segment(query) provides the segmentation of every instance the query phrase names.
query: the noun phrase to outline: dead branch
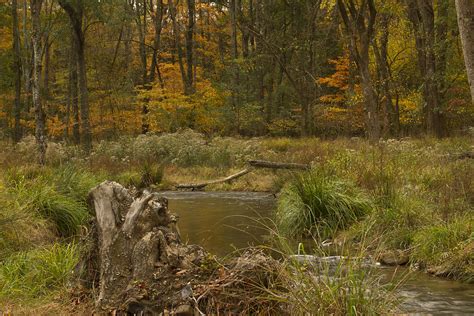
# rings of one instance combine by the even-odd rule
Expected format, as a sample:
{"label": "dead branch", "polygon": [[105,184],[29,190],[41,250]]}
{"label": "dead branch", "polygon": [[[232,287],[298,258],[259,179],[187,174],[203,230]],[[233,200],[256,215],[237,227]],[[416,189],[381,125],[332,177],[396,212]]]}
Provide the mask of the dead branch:
{"label": "dead branch", "polygon": [[252,160],[247,163],[251,166],[237,173],[221,179],[192,184],[181,184],[175,185],[176,189],[182,189],[201,190],[209,185],[229,182],[247,174],[253,171],[254,168],[282,169],[287,169],[310,170],[310,164],[286,163],[282,163],[269,161],[259,160]]}
{"label": "dead branch", "polygon": [[249,169],[245,169],[241,171],[235,174],[234,174],[222,179],[214,180],[196,184],[180,184],[175,187],[178,189],[185,189],[200,190],[204,188],[209,185],[214,184],[229,182],[244,175],[251,172],[253,170]]}
{"label": "dead branch", "polygon": [[310,169],[310,165],[309,164],[287,163],[283,163],[275,162],[260,160],[252,160],[248,162],[250,166],[258,168],[282,169],[295,169],[306,170]]}

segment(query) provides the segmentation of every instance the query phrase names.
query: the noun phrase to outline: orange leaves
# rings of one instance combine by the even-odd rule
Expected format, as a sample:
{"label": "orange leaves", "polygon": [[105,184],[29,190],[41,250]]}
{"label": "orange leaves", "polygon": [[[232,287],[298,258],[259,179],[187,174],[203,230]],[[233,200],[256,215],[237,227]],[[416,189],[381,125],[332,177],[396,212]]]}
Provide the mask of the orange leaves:
{"label": "orange leaves", "polygon": [[[336,59],[327,61],[331,64],[334,65],[335,71],[333,74],[327,77],[322,77],[316,80],[320,84],[334,89],[336,93],[331,93],[324,95],[320,97],[320,101],[324,103],[331,104],[337,104],[342,105],[347,99],[347,93],[350,87],[349,83],[350,77],[350,60],[347,52],[342,56],[341,56]],[[354,89],[359,88],[356,86],[354,86]]]}

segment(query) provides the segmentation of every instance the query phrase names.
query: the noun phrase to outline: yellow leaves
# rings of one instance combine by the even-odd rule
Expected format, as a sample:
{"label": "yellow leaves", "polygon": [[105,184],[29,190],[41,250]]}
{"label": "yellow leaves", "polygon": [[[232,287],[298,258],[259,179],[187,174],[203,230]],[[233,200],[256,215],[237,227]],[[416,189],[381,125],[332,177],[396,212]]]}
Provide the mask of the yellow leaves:
{"label": "yellow leaves", "polygon": [[0,27],[0,50],[7,50],[12,48],[12,32],[11,28],[7,27]]}
{"label": "yellow leaves", "polygon": [[47,123],[46,123],[48,130],[48,132],[49,136],[58,137],[62,135],[64,131],[65,125],[63,121],[56,115],[54,116],[49,116],[47,119]]}
{"label": "yellow leaves", "polygon": [[421,108],[422,98],[421,94],[419,92],[415,92],[399,100],[399,104],[400,122],[403,125],[416,125],[421,124],[422,117],[420,109]]}
{"label": "yellow leaves", "polygon": [[139,109],[146,103],[149,109],[148,119],[151,131],[162,131],[167,132],[174,131],[180,128],[192,128],[202,132],[209,133],[218,131],[222,129],[222,116],[219,109],[224,105],[226,96],[214,88],[209,80],[203,79],[202,71],[198,66],[197,71],[196,93],[188,96],[183,94],[183,87],[179,65],[170,63],[161,63],[161,72],[165,83],[162,89],[160,83],[155,83],[150,90],[142,89],[138,90],[138,101],[136,105]]}

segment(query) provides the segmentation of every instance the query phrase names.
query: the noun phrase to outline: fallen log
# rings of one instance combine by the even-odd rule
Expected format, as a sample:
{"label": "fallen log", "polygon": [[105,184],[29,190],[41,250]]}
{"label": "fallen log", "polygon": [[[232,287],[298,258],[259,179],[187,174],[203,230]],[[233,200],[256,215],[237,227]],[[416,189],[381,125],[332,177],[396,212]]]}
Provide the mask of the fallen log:
{"label": "fallen log", "polygon": [[241,171],[235,174],[234,174],[222,179],[214,180],[201,183],[193,184],[182,184],[176,185],[177,190],[178,189],[185,189],[200,190],[211,184],[216,184],[228,182],[238,178],[251,172],[253,170],[249,169],[245,169]]}
{"label": "fallen log", "polygon": [[275,162],[260,160],[252,160],[248,162],[250,166],[258,168],[282,169],[295,169],[306,170],[310,169],[310,165],[309,164],[289,163],[285,163]]}
{"label": "fallen log", "polygon": [[229,182],[253,171],[253,168],[258,168],[281,169],[288,169],[309,170],[311,166],[307,164],[289,163],[283,163],[275,162],[260,160],[251,160],[247,162],[250,166],[250,168],[245,169],[235,174],[229,176],[225,178],[198,183],[192,184],[179,184],[174,187],[177,189],[182,189],[201,190],[209,185],[222,183]]}

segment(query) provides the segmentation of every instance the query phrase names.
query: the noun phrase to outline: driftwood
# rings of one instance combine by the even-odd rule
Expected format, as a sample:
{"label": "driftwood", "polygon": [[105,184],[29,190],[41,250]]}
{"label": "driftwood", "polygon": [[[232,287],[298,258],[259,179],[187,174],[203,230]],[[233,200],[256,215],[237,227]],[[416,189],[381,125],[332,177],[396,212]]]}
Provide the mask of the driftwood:
{"label": "driftwood", "polygon": [[275,162],[260,160],[252,160],[247,163],[252,166],[258,168],[282,169],[295,169],[306,170],[310,169],[310,165],[306,164],[290,163],[283,163]]}
{"label": "driftwood", "polygon": [[229,176],[225,178],[214,180],[199,183],[191,184],[181,184],[175,185],[176,189],[184,189],[201,190],[209,185],[229,182],[247,174],[253,171],[254,168],[284,169],[288,169],[309,170],[311,166],[307,164],[289,163],[282,163],[260,160],[252,160],[247,163],[251,166],[235,174]]}
{"label": "driftwood", "polygon": [[[111,310],[121,306],[126,310],[137,296],[137,292],[143,291],[143,286],[141,282],[157,281],[170,275],[175,277],[173,272],[183,270],[188,271],[200,265],[199,260],[205,256],[204,250],[197,246],[186,246],[181,243],[178,231],[176,227],[177,217],[168,211],[168,200],[153,193],[144,192],[140,197],[134,198],[129,191],[116,182],[106,181],[91,190],[89,196],[95,210],[96,244],[95,259],[100,274],[97,281],[99,282],[96,306],[102,310]],[[174,303],[179,302],[179,297]],[[161,304],[166,304],[164,299]]]}

